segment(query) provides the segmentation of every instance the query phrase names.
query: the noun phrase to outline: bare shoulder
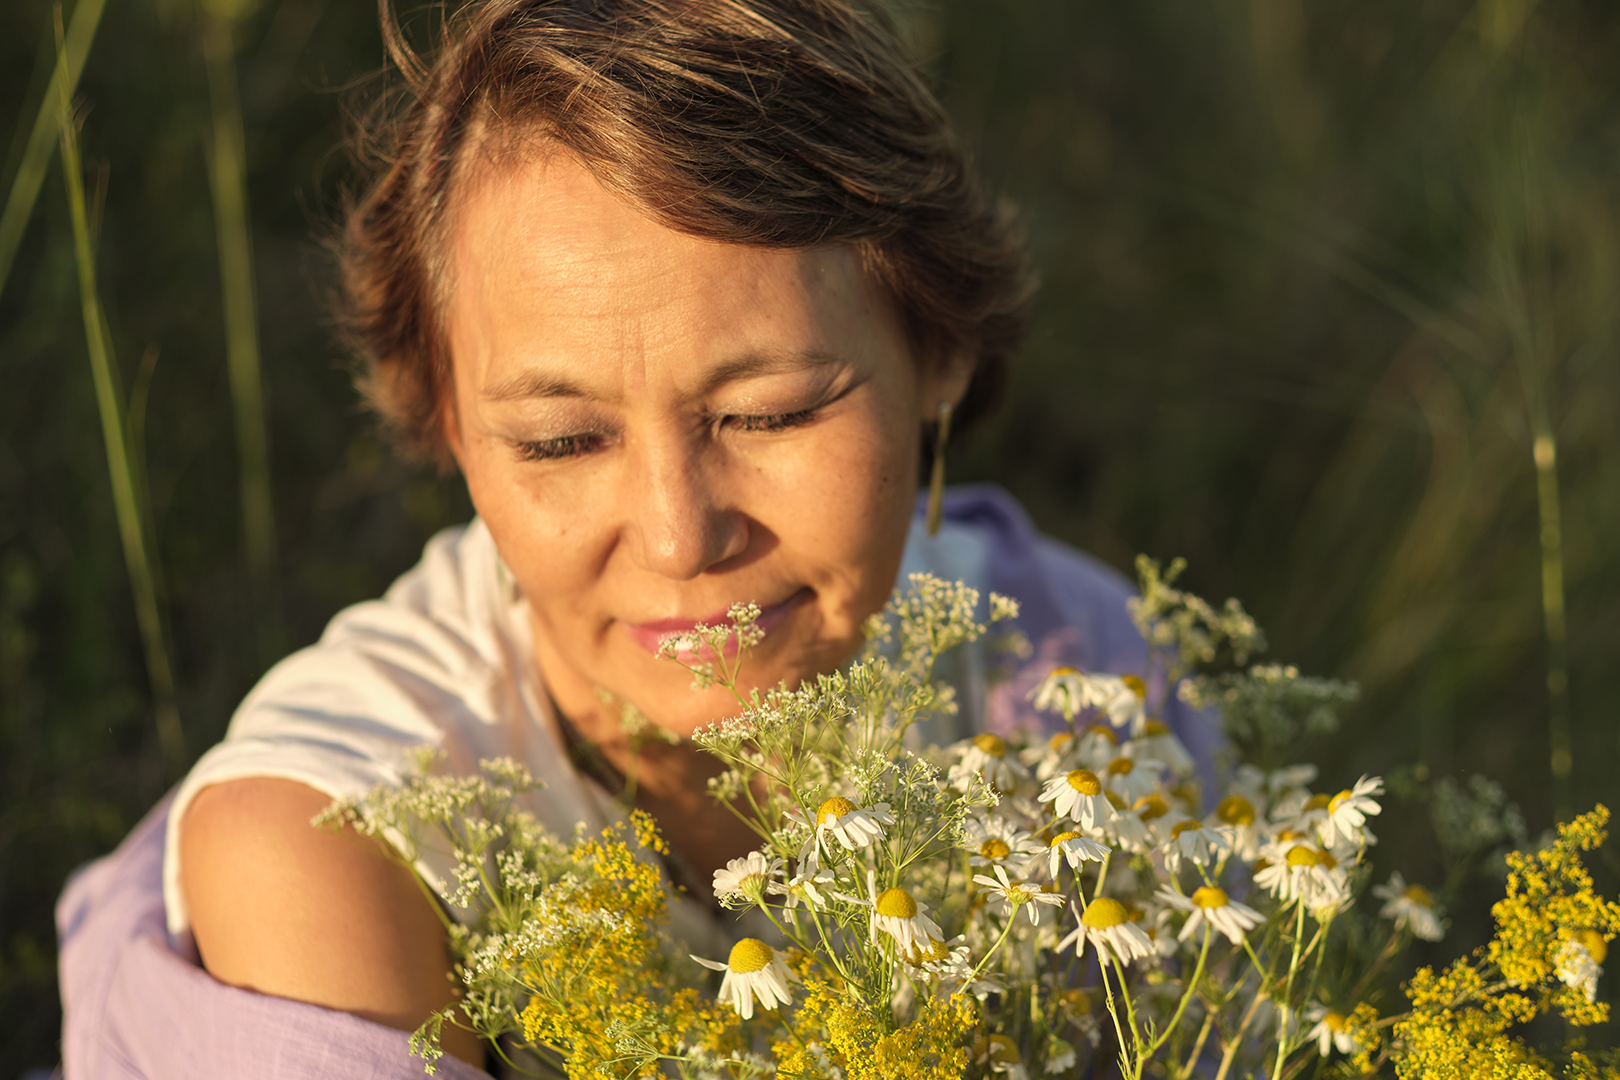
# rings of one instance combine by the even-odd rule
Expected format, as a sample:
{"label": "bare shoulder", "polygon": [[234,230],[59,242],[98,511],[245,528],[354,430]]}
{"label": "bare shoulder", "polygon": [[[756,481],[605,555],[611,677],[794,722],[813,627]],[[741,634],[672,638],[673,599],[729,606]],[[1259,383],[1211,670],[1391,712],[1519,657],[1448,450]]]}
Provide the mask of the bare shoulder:
{"label": "bare shoulder", "polygon": [[[227,984],[344,1011],[402,1030],[413,1030],[432,1012],[454,999],[449,956],[439,916],[408,870],[393,862],[377,843],[350,832],[339,834],[309,824],[330,800],[304,783],[256,777],[212,785],[197,793],[179,828],[181,880],[203,963],[214,977]],[[482,1049],[472,1036],[445,1026],[445,1051],[481,1065]]]}

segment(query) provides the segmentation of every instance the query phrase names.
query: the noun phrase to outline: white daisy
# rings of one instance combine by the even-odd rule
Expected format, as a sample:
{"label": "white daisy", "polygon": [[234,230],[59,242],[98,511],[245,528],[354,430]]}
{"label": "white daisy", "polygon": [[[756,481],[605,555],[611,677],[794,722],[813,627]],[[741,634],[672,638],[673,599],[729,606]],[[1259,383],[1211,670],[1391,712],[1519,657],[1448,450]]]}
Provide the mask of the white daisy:
{"label": "white daisy", "polygon": [[1031,924],[1039,925],[1039,909],[1041,905],[1060,906],[1065,902],[1065,897],[1060,893],[1044,891],[1039,885],[1032,882],[1010,881],[1004,866],[998,865],[993,868],[996,876],[974,875],[973,881],[987,888],[993,895],[994,899],[1006,905],[1014,915],[1020,907],[1026,908]]}
{"label": "white daisy", "polygon": [[1083,710],[1095,708],[1104,713],[1114,727],[1130,727],[1132,736],[1141,734],[1145,721],[1146,685],[1138,675],[1085,674],[1071,667],[1058,667],[1037,686],[1030,696],[1038,710],[1057,712],[1070,722]]}
{"label": "white daisy", "polygon": [[1208,886],[1198,888],[1189,896],[1183,896],[1167,886],[1162,886],[1157,894],[1160,899],[1174,907],[1190,914],[1177,938],[1183,941],[1194,935],[1206,921],[1215,930],[1225,935],[1233,945],[1240,944],[1246,932],[1264,920],[1256,910],[1233,900],[1220,888]]}
{"label": "white daisy", "polygon": [[1162,846],[1165,867],[1173,874],[1179,873],[1183,859],[1188,860],[1198,866],[1211,866],[1232,849],[1232,834],[1229,828],[1222,826],[1210,826],[1192,818],[1184,818],[1169,829],[1169,838]]}
{"label": "white daisy", "polygon": [[1068,731],[1060,731],[1050,736],[1044,744],[1035,744],[1021,752],[1020,759],[1032,769],[1037,780],[1045,782],[1058,773],[1067,772],[1076,741],[1074,734]]}
{"label": "white daisy", "polygon": [[1088,727],[1081,733],[1075,746],[1075,759],[1080,766],[1096,771],[1104,770],[1111,761],[1120,754],[1120,739],[1107,723],[1097,723]]}
{"label": "white daisy", "polygon": [[1210,817],[1210,822],[1227,828],[1231,836],[1234,854],[1246,862],[1253,862],[1258,854],[1259,847],[1264,835],[1254,804],[1245,796],[1238,794],[1229,794],[1219,802]]}
{"label": "white daisy", "polygon": [[784,883],[774,883],[769,886],[770,893],[787,896],[786,907],[795,908],[801,900],[812,910],[821,911],[826,905],[830,888],[835,879],[833,871],[822,869],[813,861],[804,861],[799,864],[799,873]]}
{"label": "white daisy", "polygon": [[1128,852],[1139,853],[1148,850],[1154,843],[1151,829],[1142,816],[1144,808],[1115,809],[1106,824],[1105,833],[1116,846]]}
{"label": "white daisy", "polygon": [[1047,849],[1031,858],[1026,865],[1025,873],[1033,873],[1043,862],[1047,863],[1047,875],[1050,880],[1056,881],[1061,861],[1067,860],[1071,869],[1077,872],[1082,861],[1105,861],[1111,850],[1108,846],[1089,839],[1078,832],[1070,830],[1058,833],[1052,839]]}
{"label": "white daisy", "polygon": [[692,959],[711,970],[725,971],[718,997],[721,1002],[731,1005],[742,1019],[752,1019],[756,997],[764,1010],[773,1011],[780,1005],[792,1004],[788,983],[795,977],[771,947],[758,939],[744,938],[732,948],[727,963],[721,963],[692,955]]}
{"label": "white daisy", "polygon": [[1163,763],[1149,759],[1136,759],[1122,754],[1111,761],[1102,774],[1103,785],[1109,790],[1117,793],[1129,804],[1158,789]]}
{"label": "white daisy", "polygon": [[1008,756],[1006,741],[1000,736],[989,733],[981,733],[952,747],[962,756],[947,776],[950,783],[961,790],[974,773],[981,773],[987,783],[999,790],[1008,791],[1016,787],[1019,780],[1029,775],[1026,769],[1016,758]]}
{"label": "white daisy", "polygon": [[1559,951],[1555,974],[1564,983],[1583,992],[1589,1004],[1595,1002],[1597,982],[1603,971],[1601,964],[1606,958],[1607,944],[1601,935],[1589,929],[1584,929],[1575,932],[1572,938],[1564,942]]}
{"label": "white daisy", "polygon": [[894,824],[894,819],[886,802],[870,808],[862,808],[847,798],[833,797],[823,801],[815,815],[813,840],[806,846],[830,853],[831,847],[828,837],[832,837],[847,851],[859,850],[883,838],[885,826]]}
{"label": "white daisy", "polygon": [[989,1073],[1004,1075],[1011,1080],[1027,1080],[1028,1074],[1016,1045],[1010,1037],[1000,1034],[994,1034],[978,1039],[970,1050],[969,1055],[974,1064],[988,1068]]}
{"label": "white daisy", "polygon": [[903,956],[931,957],[943,942],[943,933],[937,924],[927,916],[928,907],[915,899],[906,889],[896,887],[876,893],[874,876],[869,873],[868,882],[871,899],[865,902],[872,910],[869,932],[871,941],[875,942],[880,931],[894,938]]}
{"label": "white daisy", "polygon": [[781,859],[769,859],[760,851],[755,850],[742,858],[730,860],[724,868],[714,871],[712,888],[715,896],[723,906],[731,907],[743,902],[757,904],[778,873],[785,865]]}
{"label": "white daisy", "polygon": [[1077,1062],[1077,1052],[1075,1047],[1065,1040],[1055,1035],[1049,1035],[1044,1070],[1049,1076],[1065,1073],[1073,1069]]}
{"label": "white daisy", "polygon": [[1319,827],[1319,836],[1324,846],[1335,847],[1342,843],[1348,845],[1360,845],[1369,834],[1366,829],[1366,817],[1381,814],[1381,805],[1371,796],[1383,793],[1382,778],[1362,776],[1352,788],[1340,792],[1329,800],[1324,821]]}
{"label": "white daisy", "polygon": [[1325,913],[1342,905],[1349,899],[1348,874],[1331,853],[1306,844],[1286,841],[1291,844],[1285,851],[1272,850],[1266,866],[1255,875],[1255,882],[1284,903],[1299,898],[1314,912]]}
{"label": "white daisy", "polygon": [[1398,871],[1392,873],[1388,885],[1375,885],[1371,891],[1386,902],[1380,912],[1380,916],[1393,919],[1397,927],[1409,926],[1416,937],[1431,941],[1440,941],[1443,936],[1443,929],[1437,914],[1432,894],[1423,886],[1415,884],[1408,885]]}
{"label": "white daisy", "polygon": [[1130,744],[1133,756],[1163,761],[1176,776],[1187,776],[1196,771],[1195,763],[1180,739],[1162,722],[1148,719],[1144,724],[1142,737],[1132,740]]}
{"label": "white daisy", "polygon": [[1043,681],[1035,687],[1029,696],[1037,710],[1058,713],[1071,722],[1087,705],[1087,696],[1085,692],[1086,676],[1073,667],[1061,666],[1053,669]]}
{"label": "white daisy", "polygon": [[1060,953],[1072,944],[1078,956],[1082,954],[1086,941],[1092,943],[1105,957],[1110,953],[1122,963],[1128,963],[1135,959],[1152,957],[1157,954],[1153,942],[1140,927],[1129,921],[1127,911],[1123,904],[1110,897],[1099,897],[1091,902],[1080,916],[1078,927],[1056,945],[1056,951]]}
{"label": "white daisy", "polygon": [[966,825],[964,848],[970,852],[969,864],[976,867],[993,867],[1005,863],[1009,860],[1020,861],[1033,852],[1044,851],[1044,847],[1027,832],[1020,830],[1011,822],[999,816],[987,815],[970,819]]}
{"label": "white daisy", "polygon": [[1327,1057],[1332,1049],[1336,1048],[1340,1053],[1349,1054],[1357,1050],[1357,1043],[1349,1029],[1347,1016],[1330,1010],[1319,1004],[1313,1003],[1306,1008],[1305,1017],[1306,1022],[1315,1021],[1315,1025],[1306,1035],[1307,1040],[1316,1039],[1320,1056]]}
{"label": "white daisy", "polygon": [[1082,829],[1090,830],[1105,825],[1114,813],[1106,798],[1100,778],[1088,769],[1077,769],[1051,779],[1045,784],[1040,797],[1042,802],[1051,802],[1053,815],[1059,818],[1067,817],[1079,824]]}

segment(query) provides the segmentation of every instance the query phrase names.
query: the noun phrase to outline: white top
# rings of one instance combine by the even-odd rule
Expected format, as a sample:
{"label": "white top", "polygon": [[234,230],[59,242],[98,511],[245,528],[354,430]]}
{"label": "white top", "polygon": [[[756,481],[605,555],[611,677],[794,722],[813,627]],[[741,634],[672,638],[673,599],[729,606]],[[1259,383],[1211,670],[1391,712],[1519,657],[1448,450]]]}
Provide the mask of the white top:
{"label": "white top", "polygon": [[[535,663],[527,606],[485,526],[476,518],[470,525],[443,530],[428,542],[421,563],[398,579],[381,599],[354,605],[335,616],[317,643],[291,655],[272,668],[239,706],[223,741],[201,756],[179,788],[168,816],[163,882],[168,928],[176,936],[190,927],[180,880],[178,829],[191,799],[207,785],[254,776],[298,781],[335,799],[360,796],[381,784],[398,785],[412,767],[412,751],[427,745],[439,748],[451,773],[474,774],[481,760],[505,756],[525,764],[544,787],[530,794],[524,805],[558,836],[569,837],[579,821],[596,830],[623,817],[624,809],[594,781],[574,771]],[[972,528],[949,522],[931,539],[916,518],[905,552],[899,581],[922,570],[983,589],[988,577],[987,543]],[[982,657],[969,651],[945,675],[958,686],[961,731],[977,729],[984,682]],[[672,930],[696,947],[713,940],[719,928],[695,902],[681,897],[671,904]],[[425,879],[442,893],[448,863],[430,856],[417,864]],[[943,742],[961,733],[937,731],[930,735]]]}

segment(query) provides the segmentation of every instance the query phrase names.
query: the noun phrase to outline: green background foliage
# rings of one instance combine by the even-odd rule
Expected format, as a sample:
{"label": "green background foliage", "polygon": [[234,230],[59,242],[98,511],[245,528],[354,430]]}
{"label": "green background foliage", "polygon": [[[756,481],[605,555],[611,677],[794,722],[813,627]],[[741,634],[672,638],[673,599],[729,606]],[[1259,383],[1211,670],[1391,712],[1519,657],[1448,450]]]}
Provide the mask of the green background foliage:
{"label": "green background foliage", "polygon": [[[1421,830],[1423,781],[1483,773],[1500,780],[1536,835],[1555,819],[1543,582],[1544,499],[1531,446],[1538,431],[1555,442],[1569,648],[1570,806],[1620,802],[1620,369],[1616,362],[1620,14],[1610,4],[1521,0],[1148,0],[1124,4],[1012,0],[894,0],[898,16],[993,187],[1025,210],[1043,287],[1036,322],[1000,414],[951,453],[952,478],[997,480],[1021,497],[1041,526],[1127,571],[1136,551],[1190,559],[1188,586],[1215,600],[1237,594],[1270,632],[1274,656],[1365,687],[1340,731],[1298,748],[1335,788],[1363,772],[1402,773],[1415,797],[1382,818],[1379,866],[1438,884],[1450,857]],[[471,515],[459,482],[395,460],[359,408],[323,306],[333,275],[322,246],[351,175],[341,146],[348,93],[382,64],[373,9],[321,0],[268,0],[258,8],[192,9],[181,0],[109,0],[78,94],[91,199],[99,199],[99,283],[127,394],[148,387],[142,442],[179,708],[192,757],[220,737],[234,705],[276,655],[313,640],[339,607],[379,594],[435,530]],[[59,1050],[51,904],[72,868],[110,849],[176,778],[164,758],[115,518],[80,314],[67,200],[55,160],[0,300],[0,1001],[0,1072],[54,1064]],[[214,133],[205,42],[222,19],[234,27],[276,526],[273,574],[249,572],[209,161]],[[14,127],[0,182],[10,187],[55,56],[52,9],[40,0],[0,7],[0,112]],[[1484,938],[1495,883],[1486,869],[1454,899],[1452,936],[1420,955],[1440,962]],[[1599,879],[1614,893],[1613,845]]]}

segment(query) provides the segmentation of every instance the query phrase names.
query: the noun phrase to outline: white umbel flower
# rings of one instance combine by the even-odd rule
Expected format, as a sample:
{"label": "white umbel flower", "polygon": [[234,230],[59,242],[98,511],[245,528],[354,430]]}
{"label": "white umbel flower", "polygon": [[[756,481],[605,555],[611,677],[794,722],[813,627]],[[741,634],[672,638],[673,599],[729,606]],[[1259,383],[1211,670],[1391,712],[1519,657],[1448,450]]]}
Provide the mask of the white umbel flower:
{"label": "white umbel flower", "polygon": [[1440,941],[1443,936],[1443,929],[1437,914],[1432,894],[1425,887],[1415,884],[1408,885],[1398,871],[1392,873],[1388,884],[1374,886],[1371,891],[1376,896],[1386,901],[1380,912],[1381,917],[1394,919],[1397,928],[1408,926],[1416,937],[1430,941]]}
{"label": "white umbel flower", "polygon": [[1591,930],[1579,930],[1561,945],[1554,974],[1564,983],[1583,992],[1589,1004],[1595,1002],[1597,982],[1603,971],[1601,964],[1606,958],[1607,944],[1601,935]]}
{"label": "white umbel flower", "polygon": [[1183,896],[1167,886],[1161,886],[1157,896],[1167,904],[1190,914],[1177,938],[1183,941],[1194,935],[1206,921],[1216,931],[1225,935],[1233,945],[1241,944],[1245,934],[1263,921],[1263,917],[1255,910],[1231,899],[1222,889],[1210,886],[1201,887],[1188,896]]}
{"label": "white umbel flower", "polygon": [[1081,955],[1087,942],[1093,944],[1105,958],[1110,954],[1124,963],[1157,955],[1152,939],[1138,926],[1129,920],[1127,911],[1122,903],[1110,897],[1099,897],[1091,902],[1081,915],[1078,926],[1055,947],[1059,953],[1073,944],[1077,955]]}
{"label": "white umbel flower", "polygon": [[1085,830],[1092,830],[1106,824],[1113,815],[1113,810],[1106,797],[1100,778],[1090,770],[1076,769],[1048,780],[1042,791],[1041,802],[1052,802],[1052,812],[1057,818],[1068,817]]}
{"label": "white umbel flower", "polygon": [[1315,1021],[1315,1026],[1307,1033],[1306,1040],[1316,1040],[1321,1057],[1327,1057],[1332,1049],[1337,1049],[1340,1053],[1349,1054],[1357,1050],[1357,1043],[1350,1030],[1347,1017],[1343,1014],[1328,1009],[1320,1004],[1313,1003],[1306,1008],[1305,1018],[1307,1022]]}
{"label": "white umbel flower", "polygon": [[1004,867],[998,864],[994,869],[996,877],[974,874],[973,881],[985,887],[993,894],[993,898],[1006,905],[1014,915],[1020,907],[1026,909],[1030,922],[1035,925],[1039,925],[1039,909],[1042,905],[1059,906],[1065,902],[1065,898],[1061,893],[1044,891],[1039,885],[1032,882],[1011,881]]}
{"label": "white umbel flower", "polygon": [[721,963],[693,955],[692,959],[711,970],[725,971],[718,997],[721,1002],[732,1006],[741,1018],[749,1020],[753,1016],[755,999],[766,1011],[773,1011],[780,1005],[792,1004],[789,983],[794,976],[773,949],[758,939],[744,938],[732,948],[727,963]]}
{"label": "white umbel flower", "polygon": [[1383,793],[1382,778],[1362,776],[1352,788],[1340,792],[1329,800],[1325,819],[1318,825],[1318,834],[1324,846],[1359,845],[1368,840],[1366,818],[1381,814],[1381,806],[1372,796]]}
{"label": "white umbel flower", "polygon": [[760,851],[755,850],[742,858],[729,860],[725,867],[714,872],[712,889],[716,899],[728,907],[744,901],[757,904],[785,864],[779,859],[769,859]]}

